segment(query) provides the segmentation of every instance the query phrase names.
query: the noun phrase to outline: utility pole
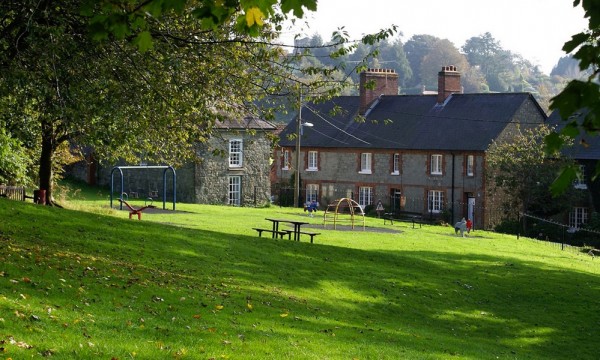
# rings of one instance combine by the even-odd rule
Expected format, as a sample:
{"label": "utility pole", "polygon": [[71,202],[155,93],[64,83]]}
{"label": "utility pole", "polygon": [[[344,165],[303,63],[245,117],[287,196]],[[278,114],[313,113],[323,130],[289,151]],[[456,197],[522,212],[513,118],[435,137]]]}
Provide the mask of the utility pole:
{"label": "utility pole", "polygon": [[302,87],[300,86],[298,102],[299,107],[298,112],[297,120],[296,139],[295,167],[295,171],[294,202],[294,207],[298,207],[299,203],[300,193],[300,152],[302,129],[302,118],[301,120],[302,112]]}

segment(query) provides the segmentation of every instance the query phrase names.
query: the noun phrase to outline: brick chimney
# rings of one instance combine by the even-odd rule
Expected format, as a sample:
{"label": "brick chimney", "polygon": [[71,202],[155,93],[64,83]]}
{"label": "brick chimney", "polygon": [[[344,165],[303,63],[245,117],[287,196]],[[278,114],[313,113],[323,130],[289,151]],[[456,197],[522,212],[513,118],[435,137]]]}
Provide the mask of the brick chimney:
{"label": "brick chimney", "polygon": [[448,66],[444,66],[438,74],[438,90],[437,103],[442,104],[451,94],[456,93],[462,93],[462,89],[460,79],[460,74],[457,70],[456,66],[452,65]]}
{"label": "brick chimney", "polygon": [[[392,69],[368,69],[360,74],[360,105],[359,112],[361,115],[365,114],[371,104],[381,95],[398,95],[398,74]],[[371,89],[367,89],[366,87],[372,80],[375,86]]]}

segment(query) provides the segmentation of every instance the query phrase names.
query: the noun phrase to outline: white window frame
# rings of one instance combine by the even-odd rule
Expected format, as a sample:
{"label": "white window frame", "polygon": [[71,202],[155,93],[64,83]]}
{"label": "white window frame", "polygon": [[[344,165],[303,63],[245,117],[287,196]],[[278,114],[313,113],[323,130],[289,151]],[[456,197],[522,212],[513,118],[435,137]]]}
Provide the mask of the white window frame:
{"label": "white window frame", "polygon": [[443,166],[442,168],[443,160],[443,155],[439,154],[432,154],[431,157],[430,170],[430,174],[433,175],[441,175],[444,173],[442,172]]}
{"label": "white window frame", "polygon": [[359,204],[363,209],[364,210],[366,206],[371,205],[373,202],[373,188],[371,187],[359,187]]}
{"label": "white window frame", "polygon": [[308,161],[307,171],[318,171],[318,152],[316,151],[308,151],[307,159]]}
{"label": "white window frame", "polygon": [[474,164],[475,166],[474,159],[474,155],[467,155],[466,168],[466,175],[471,177],[474,176]]}
{"label": "white window frame", "polygon": [[392,165],[393,167],[391,175],[399,175],[400,171],[400,154],[398,153],[394,153],[392,157]]}
{"label": "white window frame", "polygon": [[440,190],[429,190],[428,195],[428,212],[433,213],[441,213],[444,207],[444,192]]}
{"label": "white window frame", "polygon": [[306,203],[309,203],[314,200],[316,202],[318,201],[319,185],[317,184],[307,184],[306,189]]}
{"label": "white window frame", "polygon": [[282,171],[283,170],[289,170],[289,163],[290,165],[289,158],[289,150],[283,150]]}
{"label": "white window frame", "polygon": [[575,228],[577,229],[581,227],[581,225],[585,224],[588,222],[589,216],[589,212],[588,208],[584,207],[573,207],[570,213],[569,214],[569,225],[571,228]]}
{"label": "white window frame", "polygon": [[229,176],[228,183],[228,205],[241,206],[241,194],[242,176]]}
{"label": "white window frame", "polygon": [[372,174],[372,153],[361,153],[361,160],[360,158],[361,170],[358,172],[361,174]]}
{"label": "white window frame", "polygon": [[234,168],[239,168],[243,166],[243,139],[229,139],[229,167]]}
{"label": "white window frame", "polygon": [[585,166],[583,165],[579,165],[579,172],[573,184],[575,189],[587,190],[587,185],[585,181]]}

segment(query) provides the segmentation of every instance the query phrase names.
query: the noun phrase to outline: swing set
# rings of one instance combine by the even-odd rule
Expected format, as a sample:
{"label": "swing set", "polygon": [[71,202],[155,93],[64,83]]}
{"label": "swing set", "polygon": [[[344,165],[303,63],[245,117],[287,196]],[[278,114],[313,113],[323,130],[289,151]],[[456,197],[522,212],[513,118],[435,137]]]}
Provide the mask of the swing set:
{"label": "swing set", "polygon": [[[167,171],[171,171],[173,179],[173,183],[172,190],[173,196],[172,209],[175,210],[176,206],[176,174],[175,169],[171,166],[115,166],[111,171],[111,176],[110,207],[113,208],[114,178],[114,173],[118,171],[120,175],[120,195],[118,199],[120,203],[119,209],[123,211],[123,205],[129,199],[124,199],[124,197],[129,197],[125,191],[123,170],[127,170],[140,169],[144,170],[151,169],[163,169],[163,182],[162,191],[163,209],[166,209],[167,181],[166,182]],[[158,197],[158,190],[150,190],[149,188],[148,193],[149,197],[146,199],[150,201],[150,206],[144,206],[147,207],[152,207],[153,196]],[[135,197],[139,196],[139,192],[135,192]]]}

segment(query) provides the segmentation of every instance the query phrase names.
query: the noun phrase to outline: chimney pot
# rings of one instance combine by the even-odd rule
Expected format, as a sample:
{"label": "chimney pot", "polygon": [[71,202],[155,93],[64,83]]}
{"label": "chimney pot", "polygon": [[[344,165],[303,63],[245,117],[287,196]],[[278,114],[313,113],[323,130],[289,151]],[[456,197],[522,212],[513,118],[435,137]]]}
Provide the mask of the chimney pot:
{"label": "chimney pot", "polygon": [[460,79],[460,74],[457,70],[457,67],[453,65],[442,67],[442,71],[438,72],[438,90],[437,103],[440,104],[444,103],[449,96],[454,93],[462,93],[462,89]]}
{"label": "chimney pot", "polygon": [[[360,83],[359,88],[360,96],[359,113],[363,116],[373,101],[377,99],[381,95],[398,95],[398,74],[392,69],[378,69],[370,68],[360,74]],[[370,81],[374,82],[374,89],[368,89],[364,86]]]}

